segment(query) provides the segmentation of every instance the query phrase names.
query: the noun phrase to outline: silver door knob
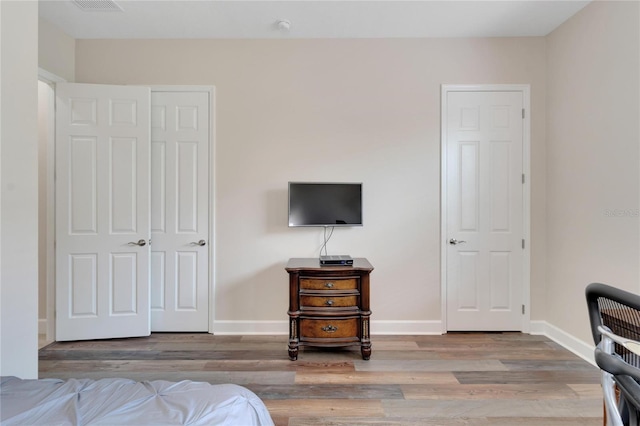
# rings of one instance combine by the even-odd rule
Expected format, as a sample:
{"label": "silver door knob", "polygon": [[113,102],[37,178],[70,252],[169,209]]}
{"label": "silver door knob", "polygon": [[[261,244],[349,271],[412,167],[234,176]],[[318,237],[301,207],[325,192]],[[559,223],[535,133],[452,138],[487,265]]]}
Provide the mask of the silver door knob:
{"label": "silver door knob", "polygon": [[191,244],[193,245],[204,246],[206,245],[206,241],[202,239],[197,242],[192,242]]}
{"label": "silver door knob", "polygon": [[141,246],[141,247],[146,245],[146,241],[143,239],[138,240],[140,241],[134,242],[130,242],[127,244],[132,245],[136,245]]}
{"label": "silver door knob", "polygon": [[466,243],[466,241],[462,240],[458,240],[453,238],[449,240],[449,244],[454,245],[460,244],[462,243]]}

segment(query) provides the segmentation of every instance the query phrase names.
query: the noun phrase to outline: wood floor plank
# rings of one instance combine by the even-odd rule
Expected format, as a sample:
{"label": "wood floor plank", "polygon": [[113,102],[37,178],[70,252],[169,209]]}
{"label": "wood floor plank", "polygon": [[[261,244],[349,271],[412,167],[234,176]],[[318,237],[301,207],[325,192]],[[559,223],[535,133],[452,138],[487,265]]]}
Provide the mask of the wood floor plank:
{"label": "wood floor plank", "polygon": [[[361,352],[359,348],[351,347],[335,348],[299,347],[298,361],[320,361],[325,360],[328,358],[338,361],[351,361],[362,360]],[[286,350],[281,356],[287,356]]]}
{"label": "wood floor plank", "polygon": [[361,384],[365,383],[380,384],[454,384],[458,385],[458,381],[451,372],[438,372],[408,371],[386,372],[383,374],[373,371],[357,371],[352,373],[324,373],[316,372],[312,373],[298,372],[295,380],[296,384],[324,384],[357,383]]}
{"label": "wood floor plank", "polygon": [[501,361],[514,360],[576,360],[576,356],[572,353],[567,351],[549,350],[538,350],[516,349],[505,350],[497,348],[487,349],[476,348],[471,350],[453,350],[446,352],[442,351],[437,353],[439,359],[463,360],[466,359],[497,359]]}
{"label": "wood floor plank", "polygon": [[370,418],[364,417],[359,418],[355,417],[293,417],[283,425],[294,426],[417,426],[602,426],[602,419],[592,418],[575,419],[575,417],[561,418],[538,417],[534,418],[511,417],[499,418],[484,417],[478,418],[457,417],[453,418],[431,417],[419,417],[415,418],[397,417]]}
{"label": "wood floor plank", "polygon": [[501,359],[502,364],[510,371],[534,370],[547,370],[545,371],[554,370],[565,371],[569,370],[576,371],[593,371],[593,366],[583,360],[579,360],[575,359],[571,360],[556,360],[558,359],[543,360],[526,359],[510,360]]}
{"label": "wood floor plank", "polygon": [[[578,397],[578,392],[568,385],[559,383],[547,383],[537,384],[528,383],[524,384],[430,384],[402,384],[400,387],[406,400],[423,399],[438,399],[449,400],[462,399],[466,400],[473,399],[573,399]],[[582,396],[597,398],[598,394],[584,392]]]}
{"label": "wood floor plank", "polygon": [[599,417],[578,418],[574,417],[559,418],[543,417],[530,417],[526,418],[522,417],[518,418],[508,417],[503,418],[489,417],[488,416],[486,425],[501,426],[572,426],[603,426],[603,419]]}
{"label": "wood floor plank", "polygon": [[355,371],[355,367],[353,361],[345,361],[331,362],[325,358],[324,360],[312,361],[304,361],[298,360],[292,364],[296,371],[311,373],[317,372],[328,373],[342,373],[347,374]]}
{"label": "wood floor plank", "polygon": [[580,398],[602,399],[603,393],[601,384],[567,384],[578,396]]}
{"label": "wood floor plank", "polygon": [[417,342],[409,340],[381,340],[374,339],[372,342],[372,347],[375,347],[376,352],[383,351],[411,351],[420,350]]}
{"label": "wood floor plank", "polygon": [[52,361],[40,360],[39,367],[40,372],[48,372],[52,371],[67,372],[97,372],[104,371],[129,373],[127,372],[169,371],[201,371],[206,370],[206,365],[207,361],[203,360],[118,360],[58,360]]}
{"label": "wood floor plank", "polygon": [[398,400],[382,400],[383,409],[386,415],[392,417],[400,416],[409,418],[416,417],[440,417],[444,418],[461,417],[536,417],[542,414],[546,417],[560,417],[601,418],[602,414],[601,400],[548,399],[542,400],[497,399],[443,400]]}
{"label": "wood floor plank", "polygon": [[423,350],[394,350],[388,349],[382,350],[376,346],[374,346],[374,351],[372,354],[372,359],[379,360],[426,360],[431,359],[435,360],[447,358],[441,353]]}
{"label": "wood floor plank", "polygon": [[[55,342],[40,350],[45,352],[54,351],[75,351],[77,350],[85,352],[94,351],[102,351],[106,350],[111,351],[122,349],[129,351],[148,351],[153,350],[156,344],[151,341],[141,340],[137,343],[124,339],[107,339],[105,340],[84,341],[62,342]],[[131,338],[135,340],[140,338]]]}
{"label": "wood floor plank", "polygon": [[[221,350],[201,350],[181,351],[135,350],[65,350],[58,349],[54,350],[45,350],[40,352],[40,360],[47,360],[65,359],[84,360],[107,359],[113,360],[118,359],[156,360],[160,359],[171,360],[179,359],[188,360],[224,360],[255,359],[256,355],[256,351],[246,350],[235,350],[231,351]],[[286,352],[266,350],[260,352],[261,359],[269,359],[282,360],[286,356]]]}
{"label": "wood floor plank", "polygon": [[482,372],[505,371],[508,369],[498,360],[408,360],[401,362],[397,362],[393,360],[382,360],[372,359],[368,361],[354,361],[356,371],[376,371],[381,372],[404,371],[463,371]]}
{"label": "wood floor plank", "polygon": [[586,370],[574,371],[494,371],[490,372],[480,371],[457,371],[453,373],[461,384],[489,384],[544,383],[563,383],[586,384],[595,384],[600,382],[600,375],[598,371],[594,369],[593,371]]}
{"label": "wood floor plank", "polygon": [[299,371],[312,372],[335,373],[345,373],[354,372],[355,368],[353,362],[347,361],[335,362],[323,361],[300,361],[292,362],[288,359],[284,360],[223,360],[209,361],[205,362],[203,369],[207,371]]}
{"label": "wood floor plank", "polygon": [[273,384],[293,385],[295,372],[219,372],[215,371],[211,372],[201,371],[154,371],[143,372],[133,371],[126,372],[120,371],[48,371],[40,373],[39,378],[58,378],[62,379],[79,378],[99,379],[104,378],[127,378],[138,381],[164,380],[171,381],[176,381],[187,380],[208,382],[212,384],[232,384],[245,385],[258,383]]}
{"label": "wood floor plank", "polygon": [[[161,343],[174,342],[178,343],[185,342],[195,342],[193,341],[222,343],[229,342],[237,342],[242,340],[244,336],[238,335],[213,335],[206,332],[196,333],[154,332],[150,336],[139,338],[153,342],[163,342]],[[286,343],[286,335],[284,340]]]}
{"label": "wood floor plank", "polygon": [[148,360],[163,359],[177,359],[176,357],[165,352],[150,350],[133,350],[129,349],[125,350],[108,350],[104,349],[96,350],[88,350],[83,348],[75,350],[73,346],[68,349],[53,349],[55,350],[46,349],[39,351],[39,360],[95,360],[102,359],[117,360],[144,359]]}
{"label": "wood floor plank", "polygon": [[515,350],[520,351],[524,350],[531,351],[549,351],[554,349],[545,342],[541,341],[533,341],[529,342],[523,341],[517,341],[508,343],[491,341],[456,341],[446,342],[446,344],[439,344],[436,342],[418,342],[418,347],[422,350],[427,350],[439,352],[464,351],[473,350],[494,350],[498,349],[502,351],[506,351]]}
{"label": "wood floor plank", "polygon": [[271,385],[247,384],[246,386],[261,398],[270,400],[275,399],[293,400],[310,398],[319,399],[367,399],[371,400],[392,399],[403,399],[404,397],[399,385],[348,384],[303,385]]}
{"label": "wood floor plank", "polygon": [[364,417],[383,417],[384,413],[381,400],[348,399],[299,399],[295,400],[265,400],[264,402],[272,416],[281,417]]}
{"label": "wood floor plank", "polygon": [[188,342],[177,344],[172,342],[166,343],[155,343],[152,349],[162,351],[224,351],[228,352],[233,351],[239,351],[243,352],[255,350],[265,350],[280,354],[281,357],[287,350],[287,342],[244,342],[238,341],[236,342],[221,343],[205,342]]}

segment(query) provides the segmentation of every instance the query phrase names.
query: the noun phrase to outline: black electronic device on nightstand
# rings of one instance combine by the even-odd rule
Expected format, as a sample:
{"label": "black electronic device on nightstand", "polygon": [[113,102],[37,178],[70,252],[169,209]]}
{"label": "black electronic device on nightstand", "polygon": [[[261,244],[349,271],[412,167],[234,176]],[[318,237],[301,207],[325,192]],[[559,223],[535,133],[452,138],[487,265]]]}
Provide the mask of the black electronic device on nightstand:
{"label": "black electronic device on nightstand", "polygon": [[333,255],[331,256],[320,256],[320,265],[329,266],[353,266],[353,258],[348,255]]}

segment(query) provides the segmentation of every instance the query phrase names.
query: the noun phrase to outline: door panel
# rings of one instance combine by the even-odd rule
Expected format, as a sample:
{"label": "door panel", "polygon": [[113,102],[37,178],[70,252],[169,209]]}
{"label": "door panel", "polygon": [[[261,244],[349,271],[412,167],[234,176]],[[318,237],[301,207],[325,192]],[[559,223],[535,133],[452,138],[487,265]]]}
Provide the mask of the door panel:
{"label": "door panel", "polygon": [[70,269],[70,287],[71,303],[70,318],[91,317],[97,317],[97,301],[98,288],[97,275],[97,256],[94,254],[85,254],[81,255],[69,255]]}
{"label": "door panel", "polygon": [[133,138],[112,138],[110,141],[109,171],[110,175],[110,197],[111,219],[110,228],[112,234],[118,234],[122,233],[135,234],[137,230],[137,215],[136,211],[137,207],[136,197],[137,189],[137,141]]}
{"label": "door panel", "polygon": [[[208,331],[208,311],[209,289],[208,271],[209,177],[209,98],[206,92],[153,92],[151,129],[152,141],[151,187],[153,208],[151,217],[152,235],[152,273],[151,289],[152,295],[151,326],[153,331]],[[202,240],[204,245],[197,244]]]}
{"label": "door panel", "polygon": [[[56,85],[56,340],[74,340],[142,336],[150,334],[149,303],[149,249],[147,243],[149,236],[149,124],[150,92],[148,88],[65,83]],[[130,244],[144,239],[145,245]]]}
{"label": "door panel", "polygon": [[447,141],[447,219],[447,241],[456,240],[447,248],[447,330],[520,330],[522,326],[522,277],[523,259],[521,242],[523,237],[523,189],[522,185],[523,125],[522,113],[523,97],[521,92],[452,92],[447,93]]}
{"label": "door panel", "polygon": [[198,159],[199,154],[198,152],[199,146],[197,141],[177,141],[176,146],[176,164],[177,168],[176,172],[177,180],[177,210],[178,214],[177,223],[177,233],[187,233],[194,234],[198,233],[198,170],[200,166]]}
{"label": "door panel", "polygon": [[97,235],[97,224],[97,151],[97,137],[87,137],[69,135],[69,147],[68,168],[70,172],[68,183],[68,199],[70,211],[68,217],[69,225],[68,232],[72,235],[90,234]]}

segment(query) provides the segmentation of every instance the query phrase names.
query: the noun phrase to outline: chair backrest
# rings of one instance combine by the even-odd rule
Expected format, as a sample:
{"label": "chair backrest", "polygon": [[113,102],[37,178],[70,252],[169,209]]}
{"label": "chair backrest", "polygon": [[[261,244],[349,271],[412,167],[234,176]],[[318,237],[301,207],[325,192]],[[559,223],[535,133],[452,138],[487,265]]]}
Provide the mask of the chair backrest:
{"label": "chair backrest", "polygon": [[[602,336],[598,330],[598,326],[605,326],[618,336],[640,342],[640,295],[632,293],[600,283],[592,283],[586,287],[586,297],[592,333],[595,345],[599,344]],[[640,357],[636,355],[621,345],[614,343],[614,352],[628,363],[635,366],[640,367]]]}
{"label": "chair backrest", "polygon": [[[635,350],[640,342],[640,295],[635,294],[600,283],[594,283],[587,286],[586,291],[586,296],[592,333],[595,345],[595,360],[602,372],[602,384],[606,413],[607,425],[614,426],[632,425],[636,426],[640,425],[640,368],[640,357],[625,347],[625,345]],[[620,391],[620,399],[616,395],[616,389]]]}

